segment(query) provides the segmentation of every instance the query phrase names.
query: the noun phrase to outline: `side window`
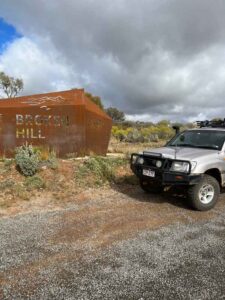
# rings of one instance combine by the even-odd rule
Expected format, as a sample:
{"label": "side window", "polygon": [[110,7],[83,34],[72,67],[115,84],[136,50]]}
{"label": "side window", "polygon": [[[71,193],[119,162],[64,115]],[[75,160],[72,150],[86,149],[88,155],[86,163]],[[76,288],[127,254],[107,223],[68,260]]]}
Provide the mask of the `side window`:
{"label": "side window", "polygon": [[223,145],[225,141],[225,137],[224,133],[217,133],[213,136],[213,140],[212,143],[218,145],[218,148],[222,148]]}

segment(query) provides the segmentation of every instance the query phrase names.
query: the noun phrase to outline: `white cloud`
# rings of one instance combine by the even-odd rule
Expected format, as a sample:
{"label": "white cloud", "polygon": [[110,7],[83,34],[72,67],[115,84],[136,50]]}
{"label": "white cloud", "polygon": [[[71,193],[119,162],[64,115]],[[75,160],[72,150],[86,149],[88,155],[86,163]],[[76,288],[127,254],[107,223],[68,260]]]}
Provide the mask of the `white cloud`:
{"label": "white cloud", "polygon": [[10,76],[23,79],[25,87],[23,94],[29,94],[43,92],[63,90],[77,87],[81,84],[80,79],[73,70],[57,52],[48,40],[40,40],[36,43],[28,38],[24,37],[14,41],[14,42],[9,45],[0,57],[0,69]]}
{"label": "white cloud", "polygon": [[212,117],[225,116],[224,98],[225,94],[225,20],[224,16],[225,2],[220,0],[215,4],[212,0],[156,0],[107,0],[103,1],[85,0],[41,1],[31,0],[9,0],[0,2],[0,10],[3,17],[15,26],[25,37],[16,41],[10,45],[0,58],[0,68],[12,75],[25,78],[25,93],[42,92],[74,87],[83,87],[97,95],[102,97],[106,106],[115,106],[124,111],[131,118],[143,120],[157,120],[169,118],[175,121],[195,119],[202,117]]}

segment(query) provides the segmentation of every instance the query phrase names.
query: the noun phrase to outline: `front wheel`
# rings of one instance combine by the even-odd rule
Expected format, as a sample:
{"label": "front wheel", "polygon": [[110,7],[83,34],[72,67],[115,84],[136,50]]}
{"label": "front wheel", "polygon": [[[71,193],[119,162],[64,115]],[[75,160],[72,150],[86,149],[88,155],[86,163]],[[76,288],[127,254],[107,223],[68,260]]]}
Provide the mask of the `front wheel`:
{"label": "front wheel", "polygon": [[155,194],[163,192],[164,189],[163,186],[157,183],[149,181],[146,181],[142,179],[140,179],[140,185],[143,190],[147,193],[153,193]]}
{"label": "front wheel", "polygon": [[220,187],[218,181],[213,177],[208,175],[204,175],[204,176],[198,184],[193,186],[189,187],[188,192],[188,197],[191,204],[194,209],[201,211],[206,211],[214,207],[219,197],[220,191]]}

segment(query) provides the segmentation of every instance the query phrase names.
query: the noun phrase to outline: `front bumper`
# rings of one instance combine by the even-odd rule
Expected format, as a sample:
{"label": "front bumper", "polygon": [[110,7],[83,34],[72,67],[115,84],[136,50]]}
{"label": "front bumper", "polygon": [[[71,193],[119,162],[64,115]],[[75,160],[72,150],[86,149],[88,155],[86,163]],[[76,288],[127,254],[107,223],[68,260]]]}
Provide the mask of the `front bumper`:
{"label": "front bumper", "polygon": [[[202,178],[202,174],[187,174],[175,172],[168,171],[156,168],[146,166],[137,164],[131,164],[131,168],[135,175],[142,180],[147,181],[155,182],[162,185],[166,186],[177,185],[194,185],[198,183],[201,179]],[[147,170],[151,170],[155,172],[155,177],[151,177],[143,175],[143,169]]]}

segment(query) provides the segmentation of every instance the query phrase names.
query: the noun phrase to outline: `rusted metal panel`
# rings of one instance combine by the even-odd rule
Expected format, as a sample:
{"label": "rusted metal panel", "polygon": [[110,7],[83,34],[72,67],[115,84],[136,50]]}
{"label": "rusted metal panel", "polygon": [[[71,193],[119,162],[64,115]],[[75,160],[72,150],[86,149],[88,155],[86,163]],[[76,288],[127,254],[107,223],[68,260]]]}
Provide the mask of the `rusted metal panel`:
{"label": "rusted metal panel", "polygon": [[77,155],[93,153],[105,155],[107,151],[112,124],[112,120],[96,105],[89,100],[85,95],[84,90],[72,90],[68,91],[13,98],[15,99],[2,99],[0,102],[0,155],[4,155],[9,157],[14,155],[15,147],[28,143],[37,146],[45,147],[56,152],[60,158],[72,153]]}
{"label": "rusted metal panel", "polygon": [[107,152],[108,144],[110,137],[112,122],[111,118],[104,118],[104,114],[106,114],[101,110],[96,110],[96,105],[93,103],[88,99],[86,99],[86,115],[85,113],[86,119],[86,147],[91,151],[96,153],[103,154]]}

